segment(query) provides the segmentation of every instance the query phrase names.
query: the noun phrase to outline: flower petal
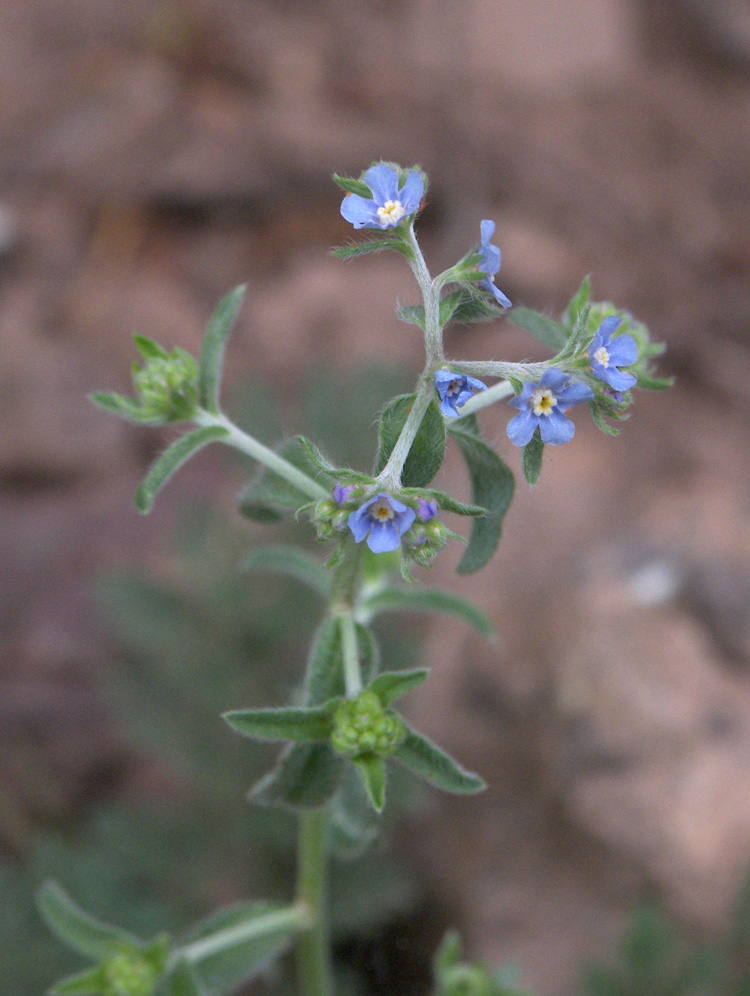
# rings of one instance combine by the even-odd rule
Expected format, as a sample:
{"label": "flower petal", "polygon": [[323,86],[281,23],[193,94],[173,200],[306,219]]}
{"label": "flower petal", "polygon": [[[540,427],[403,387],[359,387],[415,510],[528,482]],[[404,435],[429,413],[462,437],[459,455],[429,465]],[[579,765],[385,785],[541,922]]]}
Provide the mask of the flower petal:
{"label": "flower petal", "polygon": [[630,390],[637,382],[637,378],[631,374],[625,372],[615,368],[609,368],[606,372],[606,376],[601,377],[616,391],[623,392]]}
{"label": "flower petal", "polygon": [[397,529],[393,522],[386,523],[374,523],[368,537],[367,544],[371,551],[375,553],[381,553],[392,552],[398,549],[400,545],[400,537]]}
{"label": "flower petal", "polygon": [[370,168],[364,175],[364,181],[370,188],[373,194],[373,199],[378,207],[382,207],[388,200],[400,199],[398,187],[399,175],[393,167],[385,163],[378,163]]}
{"label": "flower petal", "polygon": [[365,227],[380,227],[377,212],[377,206],[374,201],[366,200],[356,194],[348,194],[343,200],[341,206],[341,215],[357,229]]}
{"label": "flower petal", "polygon": [[568,410],[575,405],[587,401],[593,400],[594,396],[593,390],[586,384],[580,381],[571,383],[557,394],[557,408],[563,412]]}
{"label": "flower petal", "polygon": [[409,530],[416,520],[416,511],[409,507],[401,506],[405,509],[402,511],[396,509],[397,513],[393,521],[400,536]]}
{"label": "flower petal", "polygon": [[634,337],[627,334],[623,334],[613,339],[608,349],[611,364],[618,367],[625,366],[630,366],[637,362],[639,350],[637,342]]}
{"label": "flower petal", "polygon": [[527,408],[518,415],[511,419],[506,428],[507,433],[510,440],[514,445],[522,447],[528,444],[531,440],[537,427],[540,422],[540,418],[536,416]]}
{"label": "flower petal", "polygon": [[526,409],[531,395],[538,385],[538,383],[526,382],[523,387],[522,393],[519,395],[509,400],[508,405],[521,410]]}
{"label": "flower petal", "polygon": [[575,426],[573,422],[559,410],[553,410],[550,415],[540,420],[541,437],[543,442],[550,445],[562,445],[571,441],[575,434]]}
{"label": "flower petal", "polygon": [[569,376],[563,371],[553,368],[549,368],[544,373],[538,385],[544,388],[550,388],[554,394],[559,396],[559,393],[562,392],[569,380]]}
{"label": "flower petal", "polygon": [[481,239],[482,247],[486,248],[489,244],[494,234],[496,227],[495,222],[491,220],[482,220],[480,224]]}
{"label": "flower petal", "polygon": [[601,324],[596,335],[600,335],[605,342],[610,339],[621,323],[623,319],[615,314],[606,318]]}
{"label": "flower petal", "polygon": [[508,309],[512,307],[512,303],[506,295],[501,291],[496,286],[492,280],[488,280],[489,287],[488,288],[493,294],[498,303],[503,307]]}
{"label": "flower petal", "polygon": [[360,543],[366,538],[372,527],[372,519],[368,514],[365,506],[362,507],[351,513],[348,519],[347,523],[354,537],[356,543]]}
{"label": "flower petal", "polygon": [[420,172],[416,170],[411,170],[408,174],[406,181],[398,196],[404,208],[409,215],[417,211],[421,204],[424,194],[424,180]]}

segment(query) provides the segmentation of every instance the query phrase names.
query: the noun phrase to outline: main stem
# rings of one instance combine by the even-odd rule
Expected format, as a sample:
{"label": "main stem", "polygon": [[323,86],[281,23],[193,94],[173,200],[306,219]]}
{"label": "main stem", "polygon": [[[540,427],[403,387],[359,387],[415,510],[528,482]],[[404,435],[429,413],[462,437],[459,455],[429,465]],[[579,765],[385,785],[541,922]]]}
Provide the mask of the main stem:
{"label": "main stem", "polygon": [[297,888],[298,898],[310,912],[312,927],[300,935],[297,944],[297,968],[299,996],[333,996],[333,984],[330,960],[330,941],[327,910],[328,901],[327,816],[325,809],[304,812],[300,817],[298,841],[298,871]]}

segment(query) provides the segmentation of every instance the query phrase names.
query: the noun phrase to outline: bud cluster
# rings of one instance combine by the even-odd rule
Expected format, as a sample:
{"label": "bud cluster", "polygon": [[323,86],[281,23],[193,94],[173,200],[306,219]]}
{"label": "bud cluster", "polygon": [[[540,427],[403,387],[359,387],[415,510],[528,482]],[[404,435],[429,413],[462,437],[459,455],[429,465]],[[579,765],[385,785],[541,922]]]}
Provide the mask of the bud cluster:
{"label": "bud cluster", "polygon": [[383,706],[379,697],[374,691],[365,691],[356,699],[343,702],[338,708],[334,716],[334,726],[331,738],[332,745],[337,752],[354,759],[366,756],[387,757],[393,754],[406,737],[406,728],[399,716]]}
{"label": "bud cluster", "polygon": [[133,380],[142,412],[146,416],[166,422],[189,421],[195,416],[199,405],[198,366],[193,357],[178,347],[170,354],[148,356],[142,367],[134,366]]}
{"label": "bud cluster", "polygon": [[103,982],[102,991],[102,996],[153,996],[156,986],[158,974],[153,965],[143,957],[132,951],[120,951],[102,963]]}

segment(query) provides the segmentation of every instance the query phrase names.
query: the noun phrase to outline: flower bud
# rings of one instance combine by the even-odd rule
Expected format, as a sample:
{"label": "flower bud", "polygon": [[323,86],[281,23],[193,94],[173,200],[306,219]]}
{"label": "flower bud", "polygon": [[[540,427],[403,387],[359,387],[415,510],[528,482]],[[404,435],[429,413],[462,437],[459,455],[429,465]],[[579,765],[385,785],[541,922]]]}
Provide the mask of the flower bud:
{"label": "flower bud", "polygon": [[105,981],[102,990],[103,996],[153,996],[157,980],[157,972],[151,964],[135,952],[127,951],[122,951],[113,955],[102,964],[103,973]]}
{"label": "flower bud", "polygon": [[190,421],[196,413],[199,405],[198,368],[196,361],[189,354],[178,348],[170,355],[149,357],[142,368],[135,366],[133,372],[133,381],[143,413],[167,422]]}
{"label": "flower bud", "polygon": [[353,759],[368,755],[379,757],[389,757],[405,739],[406,727],[400,717],[383,706],[377,694],[371,691],[365,691],[356,699],[343,702],[338,708],[334,716],[334,727],[330,742],[336,751]]}

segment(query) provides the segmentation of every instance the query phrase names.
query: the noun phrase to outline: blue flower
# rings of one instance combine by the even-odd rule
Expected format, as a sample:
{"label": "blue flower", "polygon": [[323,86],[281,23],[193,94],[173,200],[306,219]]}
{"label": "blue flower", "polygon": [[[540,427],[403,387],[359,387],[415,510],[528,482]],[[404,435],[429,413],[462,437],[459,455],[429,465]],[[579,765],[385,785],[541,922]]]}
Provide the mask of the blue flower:
{"label": "blue flower", "polygon": [[494,276],[500,271],[502,258],[500,249],[489,242],[495,231],[495,223],[490,220],[483,220],[480,225],[481,233],[481,245],[478,251],[482,261],[482,271],[487,274],[486,278],[481,282],[480,286],[492,294],[500,306],[507,309],[512,307],[510,300],[494,284]]}
{"label": "blue flower", "polygon": [[384,230],[398,226],[403,220],[418,211],[424,194],[424,180],[420,171],[413,169],[408,172],[403,188],[399,188],[400,172],[388,163],[380,163],[373,166],[365,173],[363,180],[372,192],[372,199],[368,199],[356,194],[347,194],[341,205],[341,215],[357,229],[366,228]]}
{"label": "blue flower", "polygon": [[384,553],[399,549],[401,536],[409,530],[417,518],[415,511],[386,493],[380,493],[365,503],[349,516],[348,524],[356,542],[360,544],[366,537],[368,547],[375,553]]}
{"label": "blue flower", "polygon": [[436,385],[441,401],[441,413],[448,418],[455,418],[460,416],[459,409],[476,393],[487,389],[487,385],[475,378],[445,370],[438,370],[435,376]]}
{"label": "blue flower", "polygon": [[417,505],[416,514],[417,518],[420,523],[427,523],[437,516],[439,510],[436,499],[426,499],[422,497],[417,497]]}
{"label": "blue flower", "polygon": [[638,345],[633,335],[623,334],[613,338],[615,332],[623,320],[617,316],[610,316],[604,320],[596,333],[589,350],[592,362],[592,370],[595,376],[604,381],[616,392],[626,392],[636,384],[637,378],[631,374],[622,372],[619,368],[623,366],[631,366],[638,361]]}
{"label": "blue flower", "polygon": [[511,406],[520,409],[520,414],[511,419],[507,427],[508,436],[514,445],[525,446],[533,439],[536,428],[540,428],[542,441],[546,444],[561,445],[571,441],[575,433],[575,424],[564,414],[574,405],[594,399],[594,393],[588,385],[580,382],[571,382],[570,377],[563,371],[551,367],[544,373],[539,383],[526,383],[521,394],[509,402]]}

